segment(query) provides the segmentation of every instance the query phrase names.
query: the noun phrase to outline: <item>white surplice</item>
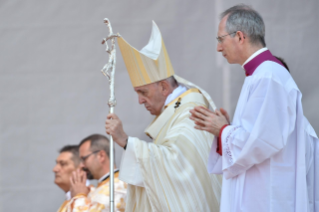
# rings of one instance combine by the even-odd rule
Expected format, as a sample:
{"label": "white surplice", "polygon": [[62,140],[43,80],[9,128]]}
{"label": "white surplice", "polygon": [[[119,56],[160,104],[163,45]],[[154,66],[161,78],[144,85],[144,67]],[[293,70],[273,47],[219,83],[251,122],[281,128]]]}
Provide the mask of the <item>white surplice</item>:
{"label": "white surplice", "polygon": [[[307,188],[306,174],[312,188],[319,172],[314,169],[315,164],[311,159],[315,148],[314,143],[318,146],[317,137],[313,131],[306,131],[307,124],[303,114],[301,99],[302,95],[290,74],[283,66],[271,61],[265,61],[258,66],[254,73],[246,78],[237,105],[232,124],[225,128],[222,133],[222,144],[223,156],[219,155],[216,151],[217,142],[213,142],[208,163],[208,173],[223,174],[223,179],[221,205],[221,212],[257,212],[303,212],[319,210],[309,204],[310,194],[313,200],[318,202],[315,189]],[[312,152],[306,162],[306,147],[310,143],[307,152]],[[309,142],[310,136],[313,142]]]}

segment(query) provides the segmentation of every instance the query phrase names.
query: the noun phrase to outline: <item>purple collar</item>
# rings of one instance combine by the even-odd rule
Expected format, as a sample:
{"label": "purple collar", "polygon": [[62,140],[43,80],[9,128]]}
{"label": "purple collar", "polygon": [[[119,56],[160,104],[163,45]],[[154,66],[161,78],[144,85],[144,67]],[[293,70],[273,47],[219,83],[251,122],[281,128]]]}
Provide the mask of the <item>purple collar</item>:
{"label": "purple collar", "polygon": [[278,59],[273,56],[269,50],[266,50],[255,57],[250,61],[246,64],[245,63],[244,68],[246,75],[247,76],[251,76],[259,65],[266,61],[272,61],[277,63],[283,66],[284,66]]}

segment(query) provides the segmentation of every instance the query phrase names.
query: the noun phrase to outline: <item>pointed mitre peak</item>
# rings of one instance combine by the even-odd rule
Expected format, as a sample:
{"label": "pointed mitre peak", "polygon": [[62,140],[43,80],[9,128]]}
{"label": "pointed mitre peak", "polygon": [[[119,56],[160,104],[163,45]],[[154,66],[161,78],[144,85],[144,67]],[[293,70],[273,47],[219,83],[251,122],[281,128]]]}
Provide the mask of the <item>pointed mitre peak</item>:
{"label": "pointed mitre peak", "polygon": [[141,49],[140,53],[141,53],[150,58],[154,60],[157,60],[159,56],[162,46],[162,38],[161,33],[157,25],[153,19],[152,24],[152,30],[151,34],[150,39],[147,45]]}
{"label": "pointed mitre peak", "polygon": [[159,28],[153,20],[152,25],[152,30],[150,38],[148,44],[139,51],[133,47],[128,43],[121,37],[117,38],[120,50],[132,83],[134,88],[136,87],[152,83],[168,78],[175,74],[172,66],[164,43]]}

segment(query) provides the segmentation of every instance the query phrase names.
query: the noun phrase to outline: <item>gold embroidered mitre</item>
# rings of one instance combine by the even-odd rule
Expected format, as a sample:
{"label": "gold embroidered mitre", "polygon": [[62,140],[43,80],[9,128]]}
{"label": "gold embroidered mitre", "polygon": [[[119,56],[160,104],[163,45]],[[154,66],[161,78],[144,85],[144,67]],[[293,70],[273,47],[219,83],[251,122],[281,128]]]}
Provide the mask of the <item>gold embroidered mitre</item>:
{"label": "gold embroidered mitre", "polygon": [[154,21],[153,22],[152,31],[150,39],[147,45],[140,51],[134,48],[121,37],[117,37],[119,47],[131,80],[133,87],[136,87],[149,84],[168,78],[175,74],[169,58],[166,48],[159,29]]}

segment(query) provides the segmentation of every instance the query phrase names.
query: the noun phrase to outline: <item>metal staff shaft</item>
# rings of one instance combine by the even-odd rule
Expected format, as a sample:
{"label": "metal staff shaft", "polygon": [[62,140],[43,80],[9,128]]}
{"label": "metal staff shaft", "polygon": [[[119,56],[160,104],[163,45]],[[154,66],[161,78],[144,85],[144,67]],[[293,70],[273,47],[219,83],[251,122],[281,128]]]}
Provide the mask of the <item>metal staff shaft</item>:
{"label": "metal staff shaft", "polygon": [[[106,17],[103,22],[108,26],[110,32],[109,33],[108,37],[104,38],[102,42],[102,44],[106,44],[106,51],[109,55],[109,59],[108,63],[104,66],[102,70],[101,70],[104,75],[108,78],[110,87],[110,97],[108,103],[108,104],[110,108],[109,112],[110,114],[114,113],[114,110],[116,103],[114,85],[115,68],[116,62],[115,38],[121,36],[119,35],[113,34],[112,28],[110,22]],[[110,192],[110,199],[109,206],[110,212],[114,212],[114,143],[113,138],[114,137],[110,136],[110,154],[109,152],[110,158],[110,181],[109,186]],[[108,47],[107,40],[111,40],[111,46],[110,48]]]}
{"label": "metal staff shaft", "polygon": [[[109,203],[110,212],[114,212],[114,165],[115,161],[114,156],[114,143],[113,138],[114,137],[110,136],[110,178],[110,182],[109,186],[110,192],[110,205]],[[111,104],[114,103],[112,100],[114,99],[115,101],[115,97],[114,92],[115,94],[114,87],[114,83],[115,65],[116,61],[115,56],[116,52],[114,47],[114,53],[113,64],[112,69],[113,69],[111,73],[112,73],[111,78],[114,80],[111,80],[110,85],[110,92],[111,94],[110,99],[108,104],[110,108],[109,114],[110,112],[110,114],[114,113],[114,108],[115,108],[116,100],[115,103],[115,104]],[[111,86],[113,90],[111,92]]]}
{"label": "metal staff shaft", "polygon": [[[114,154],[113,148],[114,150],[114,143],[113,138],[114,137],[110,136],[110,182],[109,186],[110,192],[109,206],[110,212],[114,212],[114,156],[113,152]],[[111,107],[110,109],[110,113],[113,113],[114,111],[114,107]]]}

